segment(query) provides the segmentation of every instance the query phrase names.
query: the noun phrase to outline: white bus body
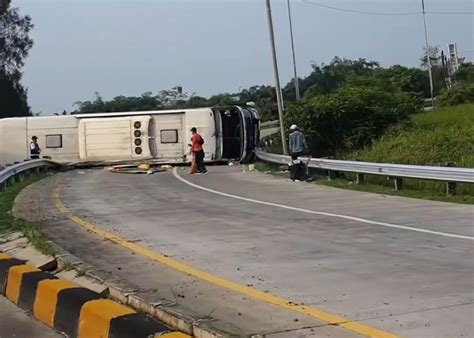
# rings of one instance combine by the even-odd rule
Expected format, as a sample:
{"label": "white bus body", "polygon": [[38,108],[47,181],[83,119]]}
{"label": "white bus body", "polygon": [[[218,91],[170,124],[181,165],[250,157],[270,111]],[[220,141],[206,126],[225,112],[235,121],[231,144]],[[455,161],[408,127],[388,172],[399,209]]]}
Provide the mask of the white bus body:
{"label": "white bus body", "polygon": [[206,155],[205,160],[210,161],[226,159],[233,159],[243,161],[251,159],[259,136],[259,123],[257,113],[238,106],[231,106],[219,108],[206,108],[158,111],[104,113],[81,114],[61,116],[27,117],[0,119],[0,166],[30,158],[29,150],[32,137],[37,136],[42,155],[62,163],[102,162],[107,163],[146,160],[155,160],[165,162],[189,162],[190,129],[195,126],[205,141],[203,147]]}

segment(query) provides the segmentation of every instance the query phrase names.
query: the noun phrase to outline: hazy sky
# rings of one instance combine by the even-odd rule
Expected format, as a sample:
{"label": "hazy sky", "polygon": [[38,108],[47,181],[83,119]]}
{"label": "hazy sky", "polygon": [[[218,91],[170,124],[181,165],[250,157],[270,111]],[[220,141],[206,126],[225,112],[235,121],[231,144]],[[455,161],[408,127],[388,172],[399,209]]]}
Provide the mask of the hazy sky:
{"label": "hazy sky", "polygon": [[[273,84],[273,77],[264,0],[13,0],[13,5],[19,7],[22,13],[30,15],[35,25],[32,35],[35,44],[26,63],[23,82],[28,87],[30,104],[34,112],[46,114],[73,109],[72,105],[75,101],[92,99],[96,91],[106,98],[121,95],[139,95],[147,91],[155,92],[181,84],[187,92],[205,96],[223,92],[237,92],[239,88],[259,84]],[[362,57],[379,61],[383,65],[399,64],[417,67],[424,43],[422,16],[418,15],[408,16],[371,16],[341,12],[309,5],[302,0],[292,0],[295,41],[299,75],[304,76],[310,72],[312,63],[328,62],[335,56],[354,58]],[[457,42],[460,54],[474,60],[474,15],[427,15],[430,43],[445,48],[448,42]],[[281,79],[284,85],[292,76],[292,70],[286,0],[272,0],[276,40]],[[376,12],[419,12],[421,0],[306,0],[345,8]],[[427,11],[474,12],[473,0],[425,0]]]}

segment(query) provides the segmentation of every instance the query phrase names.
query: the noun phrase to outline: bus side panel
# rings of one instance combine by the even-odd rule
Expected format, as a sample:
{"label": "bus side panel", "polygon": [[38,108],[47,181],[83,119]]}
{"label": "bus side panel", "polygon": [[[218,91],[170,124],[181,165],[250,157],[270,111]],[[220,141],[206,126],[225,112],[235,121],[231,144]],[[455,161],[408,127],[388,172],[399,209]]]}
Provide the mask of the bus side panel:
{"label": "bus side panel", "polygon": [[54,161],[65,163],[68,162],[75,162],[79,160],[77,133],[78,127],[78,122],[76,118],[72,116],[47,116],[49,117],[33,118],[28,118],[27,128],[28,132],[27,136],[28,144],[33,136],[38,137],[38,143],[41,149],[41,156],[49,156]]}
{"label": "bus side panel", "polygon": [[213,160],[217,159],[217,143],[216,123],[214,117],[214,112],[210,109],[196,109],[194,110],[187,110],[185,116],[185,125],[184,134],[186,138],[187,143],[190,143],[191,134],[190,130],[192,127],[196,127],[198,132],[203,138],[205,142],[203,146],[205,153],[205,161]]}
{"label": "bus side panel", "polygon": [[81,119],[79,123],[79,151],[81,160],[127,160],[150,157],[150,150],[148,144],[148,128],[150,116],[136,116],[133,117]]}
{"label": "bus side panel", "polygon": [[184,121],[184,114],[171,114],[163,115],[153,115],[154,124],[154,131],[153,129],[154,137],[150,140],[156,142],[155,149],[157,150],[156,157],[162,159],[180,159],[187,153],[188,143],[187,137],[188,133],[183,129]]}
{"label": "bus side panel", "polygon": [[9,118],[0,120],[0,165],[10,164],[16,161],[22,161],[29,158],[28,145],[28,141],[26,133],[27,117],[21,118]]}

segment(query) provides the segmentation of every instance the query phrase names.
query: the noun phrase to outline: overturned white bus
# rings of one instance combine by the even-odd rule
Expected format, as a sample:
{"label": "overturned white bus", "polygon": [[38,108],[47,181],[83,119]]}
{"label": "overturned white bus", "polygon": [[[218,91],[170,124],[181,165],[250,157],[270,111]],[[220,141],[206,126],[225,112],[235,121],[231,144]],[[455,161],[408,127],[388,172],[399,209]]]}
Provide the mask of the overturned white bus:
{"label": "overturned white bus", "polygon": [[159,162],[190,162],[189,152],[190,128],[195,127],[205,140],[204,147],[207,161],[231,160],[248,161],[253,158],[255,148],[259,139],[259,118],[256,110],[243,106],[227,106],[223,107],[135,112],[118,112],[98,113],[57,116],[10,118],[0,119],[0,166],[30,158],[30,143],[33,136],[37,136],[42,158],[46,156],[60,163],[117,162],[152,160]]}

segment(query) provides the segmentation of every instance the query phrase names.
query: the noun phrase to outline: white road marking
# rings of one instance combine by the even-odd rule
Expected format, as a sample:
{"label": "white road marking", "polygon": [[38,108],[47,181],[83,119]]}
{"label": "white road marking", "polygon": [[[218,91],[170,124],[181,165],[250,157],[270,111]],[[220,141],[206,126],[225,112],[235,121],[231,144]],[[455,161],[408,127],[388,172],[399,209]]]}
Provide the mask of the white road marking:
{"label": "white road marking", "polygon": [[436,231],[408,226],[394,224],[382,222],[356,217],[345,215],[299,208],[286,205],[263,201],[244,197],[226,193],[215,190],[198,185],[187,180],[178,174],[177,167],[173,167],[173,176],[180,181],[192,187],[218,195],[236,199],[253,203],[275,207],[309,214],[313,214],[344,219],[369,224],[378,225],[386,227],[401,229],[441,236],[474,241],[474,237]]}

